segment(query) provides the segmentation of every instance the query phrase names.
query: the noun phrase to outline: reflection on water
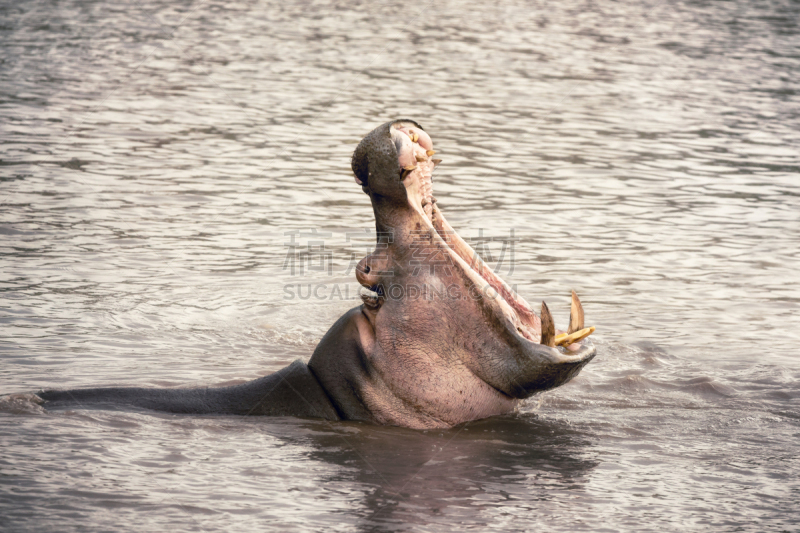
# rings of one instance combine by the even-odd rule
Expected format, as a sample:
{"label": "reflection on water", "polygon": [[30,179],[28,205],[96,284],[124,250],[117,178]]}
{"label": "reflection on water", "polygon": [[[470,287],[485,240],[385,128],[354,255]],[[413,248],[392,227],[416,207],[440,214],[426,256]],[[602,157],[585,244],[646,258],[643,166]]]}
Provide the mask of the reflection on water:
{"label": "reflection on water", "polygon": [[344,466],[357,465],[352,480],[371,489],[364,497],[360,526],[366,531],[382,523],[388,529],[395,523],[446,527],[455,523],[472,523],[493,527],[497,525],[495,513],[502,513],[511,501],[530,510],[566,511],[569,503],[557,501],[568,496],[568,490],[581,489],[587,473],[598,463],[587,457],[590,444],[586,436],[564,424],[526,416],[522,417],[501,417],[473,422],[450,430],[422,432],[392,428],[338,425],[328,433],[315,435],[311,440],[316,448],[309,457]]}
{"label": "reflection on water", "polygon": [[438,531],[472,527],[502,530],[797,530],[800,306],[800,156],[798,3],[787,0],[664,3],[655,1],[469,2],[330,4],[147,0],[133,4],[36,0],[0,6],[0,272],[0,393],[22,393],[53,386],[218,384],[265,375],[309,354],[331,323],[356,302],[352,264],[371,249],[372,208],[349,174],[349,156],[361,136],[390,117],[416,117],[431,134],[444,161],[435,175],[436,197],[454,227],[531,302],[546,299],[560,326],[567,321],[570,288],[578,290],[597,333],[599,355],[573,383],[527,403],[518,414],[435,433],[305,421],[173,416],[109,411],[44,412],[23,397],[0,400],[0,529],[9,530],[389,530]]}

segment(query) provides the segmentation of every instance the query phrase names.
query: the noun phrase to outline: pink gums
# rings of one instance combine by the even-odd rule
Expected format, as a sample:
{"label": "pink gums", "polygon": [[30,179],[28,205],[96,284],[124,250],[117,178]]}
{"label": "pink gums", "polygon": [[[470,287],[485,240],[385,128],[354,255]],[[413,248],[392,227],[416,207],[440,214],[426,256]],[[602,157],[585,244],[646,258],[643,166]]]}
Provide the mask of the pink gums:
{"label": "pink gums", "polygon": [[514,292],[489,266],[485,264],[468,243],[463,240],[447,222],[439,209],[435,206],[436,200],[433,196],[432,174],[436,164],[427,153],[434,148],[427,132],[407,124],[399,123],[395,130],[404,134],[394,137],[401,145],[398,151],[399,165],[404,169],[414,169],[406,175],[406,180],[414,180],[416,186],[409,190],[419,194],[420,206],[444,242],[506,302],[516,314],[521,324],[517,331],[532,342],[539,342],[541,334],[540,320],[526,300]]}

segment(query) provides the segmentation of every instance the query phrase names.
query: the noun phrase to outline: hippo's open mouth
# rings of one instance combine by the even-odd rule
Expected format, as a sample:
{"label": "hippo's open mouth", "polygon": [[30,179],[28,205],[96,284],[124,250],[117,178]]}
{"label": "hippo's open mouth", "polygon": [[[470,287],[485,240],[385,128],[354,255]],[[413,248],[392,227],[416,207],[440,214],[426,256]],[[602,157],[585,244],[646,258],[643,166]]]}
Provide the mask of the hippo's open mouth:
{"label": "hippo's open mouth", "polygon": [[[414,121],[399,121],[391,124],[389,132],[397,154],[398,167],[397,178],[404,186],[409,207],[420,215],[419,219],[427,226],[433,239],[439,242],[448,255],[448,262],[465,276],[477,290],[470,293],[494,300],[493,311],[500,314],[499,318],[529,342],[553,347],[564,346],[570,353],[581,349],[580,341],[593,332],[595,328],[584,328],[582,305],[573,291],[569,326],[566,332],[556,331],[547,305],[542,303],[541,320],[526,300],[512,290],[478,255],[447,222],[434,197],[432,179],[434,170],[441,160],[433,158],[435,154],[431,137]],[[361,283],[379,293],[375,296],[367,296],[364,301],[377,308],[383,288]],[[356,176],[358,184],[365,184]]]}

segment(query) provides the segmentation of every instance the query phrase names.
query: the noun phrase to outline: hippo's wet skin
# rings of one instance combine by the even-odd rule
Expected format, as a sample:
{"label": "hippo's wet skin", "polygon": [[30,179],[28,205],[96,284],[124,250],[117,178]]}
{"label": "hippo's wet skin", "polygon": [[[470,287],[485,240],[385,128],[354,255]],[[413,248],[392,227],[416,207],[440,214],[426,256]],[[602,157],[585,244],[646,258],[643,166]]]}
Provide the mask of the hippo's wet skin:
{"label": "hippo's wet skin", "polygon": [[[597,353],[592,343],[577,332],[575,342],[558,347],[552,318],[544,303],[539,317],[522,297],[515,294],[450,227],[432,196],[432,173],[437,163],[430,138],[415,121],[403,120],[384,124],[365,136],[351,159],[356,181],[372,201],[378,236],[376,250],[358,263],[357,280],[370,291],[363,304],[347,312],[333,325],[320,342],[307,365],[299,361],[274,374],[236,387],[193,389],[114,388],[40,392],[47,406],[126,405],[179,413],[199,413],[281,415],[357,420],[418,428],[445,427],[514,410],[519,400],[567,382]],[[568,334],[583,329],[583,311],[574,293]]]}

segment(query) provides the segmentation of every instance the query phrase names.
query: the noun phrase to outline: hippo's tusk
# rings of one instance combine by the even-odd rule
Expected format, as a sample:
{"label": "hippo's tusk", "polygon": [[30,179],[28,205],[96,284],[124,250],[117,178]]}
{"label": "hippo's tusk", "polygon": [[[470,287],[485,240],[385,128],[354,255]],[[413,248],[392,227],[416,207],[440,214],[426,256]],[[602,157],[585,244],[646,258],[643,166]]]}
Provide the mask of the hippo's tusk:
{"label": "hippo's tusk", "polygon": [[576,332],[569,334],[560,334],[555,337],[555,345],[560,346],[567,346],[574,343],[579,341],[587,337],[594,332],[596,328],[594,326],[582,329]]}
{"label": "hippo's tusk", "polygon": [[433,156],[436,152],[433,150],[427,150],[426,153],[428,157]]}
{"label": "hippo's tusk", "polygon": [[584,312],[580,300],[573,289],[572,296],[569,325],[568,328],[567,333],[571,334],[583,329],[584,327]]}
{"label": "hippo's tusk", "polygon": [[438,166],[442,161],[441,159],[432,159],[433,165],[434,163],[434,168]]}
{"label": "hippo's tusk", "polygon": [[541,313],[541,333],[540,344],[555,347],[555,325],[551,314],[545,302],[542,302]]}

